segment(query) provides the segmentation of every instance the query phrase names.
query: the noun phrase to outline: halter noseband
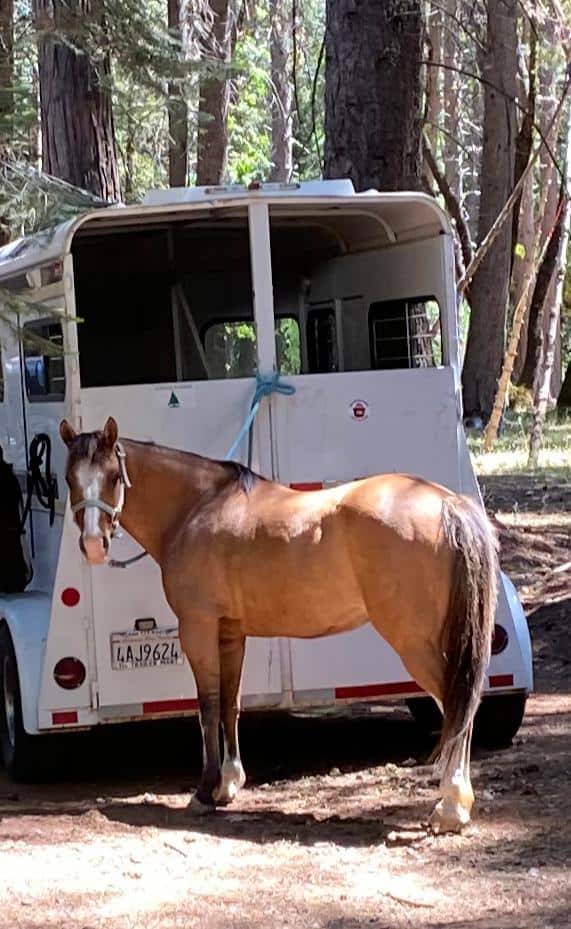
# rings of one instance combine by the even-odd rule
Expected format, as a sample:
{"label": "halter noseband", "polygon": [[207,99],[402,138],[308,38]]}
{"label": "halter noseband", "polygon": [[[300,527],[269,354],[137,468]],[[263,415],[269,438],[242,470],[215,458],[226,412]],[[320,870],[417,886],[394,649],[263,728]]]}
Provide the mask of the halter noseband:
{"label": "halter noseband", "polygon": [[125,489],[132,487],[128,474],[125,462],[126,458],[126,454],[121,444],[118,441],[114,449],[119,462],[120,478],[120,495],[118,504],[113,506],[100,499],[83,499],[71,507],[71,510],[74,515],[81,510],[97,508],[111,516],[111,521],[112,534],[115,533],[119,526],[119,518],[122,512],[125,500]]}

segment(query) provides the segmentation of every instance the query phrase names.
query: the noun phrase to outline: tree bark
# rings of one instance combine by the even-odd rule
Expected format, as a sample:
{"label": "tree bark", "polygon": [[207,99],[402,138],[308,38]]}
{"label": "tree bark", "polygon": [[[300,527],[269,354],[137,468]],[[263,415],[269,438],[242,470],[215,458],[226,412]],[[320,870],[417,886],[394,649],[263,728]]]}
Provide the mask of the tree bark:
{"label": "tree bark", "polygon": [[527,348],[525,361],[519,381],[521,385],[535,391],[543,352],[545,308],[548,304],[549,295],[555,276],[557,257],[562,232],[561,212],[549,234],[549,240],[546,251],[537,276],[529,313],[527,332]]}
{"label": "tree bark", "polygon": [[[538,90],[536,106],[536,118],[542,133],[547,135],[549,144],[552,151],[556,148],[562,113],[557,119],[551,130],[548,129],[552,121],[558,105],[557,78],[557,69],[550,61],[541,65],[538,70]],[[549,153],[544,149],[541,160],[538,183],[542,204],[537,213],[541,231],[541,248],[552,233],[559,201],[559,187],[557,169]],[[537,352],[537,303],[534,294],[528,308],[514,370],[514,382],[532,388]],[[547,19],[542,25],[542,39],[546,45],[556,46],[559,39],[557,24],[554,20]],[[539,306],[543,306],[544,298],[542,294]]]}
{"label": "tree bark", "polygon": [[563,207],[560,217],[560,240],[556,259],[555,290],[554,297],[549,309],[546,341],[539,381],[534,419],[530,437],[528,466],[537,467],[539,453],[550,396],[552,373],[557,357],[556,349],[562,303],[571,216],[571,109],[568,113],[566,148],[566,173],[563,193]]}
{"label": "tree bark", "polygon": [[443,48],[443,61],[446,66],[443,70],[443,113],[445,134],[443,141],[443,156],[445,167],[445,175],[448,185],[462,209],[463,191],[462,164],[463,160],[461,147],[455,140],[459,139],[461,134],[460,123],[460,103],[461,83],[458,75],[454,69],[459,66],[459,52],[454,19],[457,14],[458,0],[446,0],[445,4]]}
{"label": "tree bark", "polygon": [[13,94],[14,84],[13,32],[14,28],[13,15],[13,0],[0,0],[0,154],[4,151],[11,135],[11,123],[14,107],[14,98]]}
{"label": "tree bark", "polygon": [[[169,81],[168,88],[169,163],[169,186],[174,187],[185,187],[187,182],[188,162],[188,108],[181,85],[174,81]],[[184,54],[185,41],[184,32],[184,0],[167,0],[168,27],[171,35],[179,47],[181,58]]]}
{"label": "tree bark", "polygon": [[571,362],[568,362],[565,376],[559,396],[557,406],[562,409],[571,409]]}
{"label": "tree bark", "polygon": [[[529,82],[526,108],[516,142],[514,181],[516,184],[524,171],[531,155],[533,142],[533,129],[535,118],[536,81],[537,59],[537,38],[535,29],[531,29],[529,39],[530,48],[529,63]],[[512,269],[518,257],[516,247],[519,242],[525,246],[525,234],[520,236],[520,229],[524,228],[529,233],[530,219],[529,215],[531,211],[531,224],[533,228],[533,191],[529,178],[514,206],[512,225]],[[531,237],[528,241],[530,248],[533,241]],[[534,256],[530,255],[531,261]]]}
{"label": "tree bark", "polygon": [[431,148],[436,152],[439,133],[439,128],[445,112],[443,105],[443,84],[445,72],[435,65],[443,60],[444,34],[445,21],[442,7],[430,1],[428,8],[428,24],[427,28],[428,42],[428,57],[430,64],[426,70],[426,105],[425,134],[429,141]]}
{"label": "tree bark", "polygon": [[230,84],[227,71],[230,61],[232,38],[232,10],[230,0],[210,0],[210,7],[212,14],[212,23],[208,43],[207,72],[200,82],[199,93],[197,159],[196,183],[200,186],[219,184],[223,182],[226,170],[228,141],[227,120],[230,91]]}
{"label": "tree bark", "polygon": [[119,177],[116,154],[110,85],[111,68],[109,56],[105,55],[96,68],[86,51],[79,53],[69,44],[60,40],[54,30],[76,36],[89,18],[102,18],[98,0],[38,0],[34,0],[34,16],[38,39],[43,171],[111,202],[120,199]]}
{"label": "tree bark", "polygon": [[[515,106],[517,63],[517,0],[487,0],[487,45],[483,66],[486,83],[484,89],[484,136],[481,175],[481,196],[478,231],[480,241],[486,236],[513,189],[516,135],[517,131]],[[481,418],[485,423],[492,412],[497,382],[504,357],[506,320],[511,261],[511,223],[506,222],[474,276],[471,286],[471,314],[463,372],[464,409],[467,416]]]}
{"label": "tree bark", "polygon": [[422,107],[421,64],[424,35],[423,5],[420,0],[360,0],[327,0],[326,11],[325,160],[325,176],[329,178],[350,178],[357,190],[372,188],[384,190],[420,189],[422,165],[421,147]]}
{"label": "tree bark", "polygon": [[288,182],[291,176],[293,162],[292,151],[292,84],[289,65],[291,38],[290,34],[291,24],[291,13],[289,0],[270,0],[270,19],[271,23],[270,42],[272,93],[272,135],[271,156],[272,166],[270,177],[271,181]]}

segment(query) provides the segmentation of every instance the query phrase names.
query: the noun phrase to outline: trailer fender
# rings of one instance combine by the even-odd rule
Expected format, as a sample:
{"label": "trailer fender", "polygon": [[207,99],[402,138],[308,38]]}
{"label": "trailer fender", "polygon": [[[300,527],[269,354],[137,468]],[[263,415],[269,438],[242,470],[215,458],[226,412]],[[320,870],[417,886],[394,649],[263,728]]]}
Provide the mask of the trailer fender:
{"label": "trailer fender", "polygon": [[44,655],[51,611],[51,596],[40,592],[26,592],[21,594],[0,596],[0,621],[7,625],[13,642],[18,668],[22,709],[23,725],[26,732],[31,735],[38,734],[38,708]]}
{"label": "trailer fender", "polygon": [[513,628],[521,656],[523,678],[522,683],[527,692],[533,692],[533,663],[531,639],[528,625],[522,606],[512,581],[501,571],[501,582],[498,593],[498,605],[497,616],[500,623],[503,617],[510,617],[513,624]]}

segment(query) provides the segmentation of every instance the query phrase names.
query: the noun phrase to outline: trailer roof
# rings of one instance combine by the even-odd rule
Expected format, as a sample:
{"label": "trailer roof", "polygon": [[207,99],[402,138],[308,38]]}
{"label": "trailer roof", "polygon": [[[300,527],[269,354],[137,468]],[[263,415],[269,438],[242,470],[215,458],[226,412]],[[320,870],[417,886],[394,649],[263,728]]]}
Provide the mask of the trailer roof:
{"label": "trailer roof", "polygon": [[449,219],[433,198],[420,192],[403,192],[383,193],[372,190],[357,194],[349,180],[330,180],[283,184],[260,184],[152,190],[142,204],[128,207],[121,204],[115,204],[83,213],[61,225],[17,240],[0,249],[0,277],[55,260],[70,252],[74,236],[79,232],[111,231],[132,226],[205,218],[209,220],[245,216],[248,203],[260,200],[269,204],[273,221],[287,223],[299,218],[320,215],[320,224],[326,224],[346,245],[347,250],[353,252],[450,233]]}

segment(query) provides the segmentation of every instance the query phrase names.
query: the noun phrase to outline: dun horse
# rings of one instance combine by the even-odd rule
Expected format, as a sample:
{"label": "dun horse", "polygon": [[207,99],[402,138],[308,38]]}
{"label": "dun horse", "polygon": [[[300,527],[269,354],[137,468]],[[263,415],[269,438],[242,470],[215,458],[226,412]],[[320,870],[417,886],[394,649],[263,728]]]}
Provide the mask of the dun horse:
{"label": "dun horse", "polygon": [[[196,455],[126,439],[119,444],[117,423],[109,417],[102,432],[77,434],[66,420],[59,429],[68,449],[67,477],[71,506],[81,534],[80,548],[92,565],[104,562],[118,521],[160,565],[166,598],[178,619],[180,640],[197,682],[205,766],[189,809],[200,814],[232,801],[245,779],[238,744],[239,692],[246,636],[319,637],[354,629],[370,621],[400,656],[409,673],[441,704],[444,719],[440,746],[441,796],[430,818],[433,831],[458,830],[469,821],[473,798],[469,769],[472,727],[487,672],[495,610],[498,568],[496,539],[484,512],[470,500],[420,478],[394,474],[378,476],[319,491],[299,492],[262,478],[237,463],[210,460]],[[219,725],[224,734],[224,759],[220,760]]]}

